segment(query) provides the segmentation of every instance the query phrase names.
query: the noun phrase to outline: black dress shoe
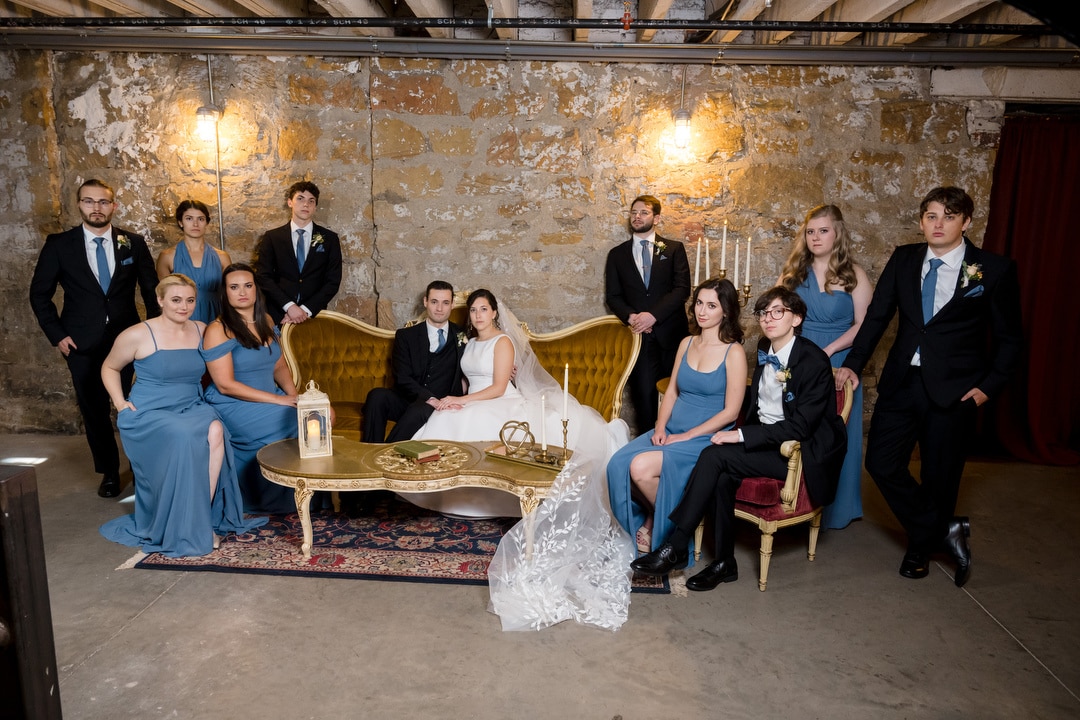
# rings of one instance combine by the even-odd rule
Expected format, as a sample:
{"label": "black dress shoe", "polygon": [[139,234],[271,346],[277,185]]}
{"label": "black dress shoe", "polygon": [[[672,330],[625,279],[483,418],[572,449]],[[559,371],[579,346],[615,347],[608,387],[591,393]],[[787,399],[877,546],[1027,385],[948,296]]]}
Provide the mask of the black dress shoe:
{"label": "black dress shoe", "polygon": [[114,498],[120,496],[121,486],[118,476],[106,474],[104,475],[97,491],[98,497],[107,498]]}
{"label": "black dress shoe", "polygon": [[658,576],[666,575],[671,571],[687,567],[690,553],[686,547],[682,551],[678,551],[669,543],[664,543],[657,549],[635,560],[631,564],[632,569],[643,574]]}
{"label": "black dress shoe", "polygon": [[924,553],[912,551],[907,551],[899,569],[899,574],[910,579],[920,579],[925,577],[929,574],[928,563],[928,556]]}
{"label": "black dress shoe", "polygon": [[706,591],[711,590],[721,583],[733,582],[738,579],[738,568],[735,558],[729,559],[712,563],[699,573],[687,580],[686,586],[689,590],[700,591]]}
{"label": "black dress shoe", "polygon": [[957,517],[949,522],[947,534],[944,541],[945,550],[956,560],[957,567],[954,580],[957,587],[963,587],[969,578],[971,567],[971,554],[966,540],[970,535],[970,525],[968,517]]}

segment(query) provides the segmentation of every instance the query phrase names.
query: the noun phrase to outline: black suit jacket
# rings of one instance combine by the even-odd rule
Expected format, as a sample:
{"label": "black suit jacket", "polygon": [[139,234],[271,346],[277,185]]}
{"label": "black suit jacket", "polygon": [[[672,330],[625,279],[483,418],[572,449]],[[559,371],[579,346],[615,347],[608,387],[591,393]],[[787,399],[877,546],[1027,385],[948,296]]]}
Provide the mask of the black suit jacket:
{"label": "black suit jacket", "polygon": [[432,375],[432,359],[426,321],[409,327],[400,329],[396,332],[392,361],[395,378],[395,390],[409,402],[461,393],[462,388],[460,362],[463,345],[459,344],[458,337],[463,330],[452,322],[447,325],[447,343],[442,352],[453,354],[453,365],[451,371]]}
{"label": "black suit jacket", "polygon": [[[111,228],[115,267],[108,291],[102,290],[90,267],[85,248],[83,226],[79,225],[65,232],[47,236],[32,277],[29,290],[30,304],[39,324],[51,343],[55,345],[69,335],[76,344],[76,352],[87,353],[110,350],[113,341],[120,332],[140,321],[135,301],[136,283],[144,301],[148,318],[161,314],[155,291],[158,280],[152,257],[142,236],[116,227]],[[53,299],[58,284],[64,291],[63,311],[58,311]]]}
{"label": "black suit jacket", "polygon": [[291,225],[287,224],[268,231],[261,238],[256,249],[254,263],[256,280],[267,300],[269,312],[276,323],[280,323],[284,315],[284,306],[290,302],[305,306],[315,315],[326,308],[338,291],[342,275],[342,257],[339,237],[335,232],[314,223],[302,273],[299,268],[292,236]]}
{"label": "black suit jacket", "polygon": [[[844,422],[837,412],[835,384],[830,361],[827,355],[811,341],[796,335],[787,365],[791,372],[782,401],[784,420],[774,424],[762,424],[758,416],[758,387],[763,371],[768,365],[757,365],[744,405],[745,424],[741,428],[746,449],[752,451],[779,447],[784,441],[800,440],[807,491],[812,499],[819,507],[833,502],[840,469],[847,449],[847,434]],[[770,351],[770,341],[763,337],[758,346],[758,350]]]}
{"label": "black suit jacket", "polygon": [[927,323],[923,322],[921,298],[921,271],[927,248],[926,242],[898,247],[884,268],[862,326],[843,365],[861,374],[894,315],[899,312],[897,333],[878,382],[878,392],[884,398],[896,392],[909,368],[914,352],[919,348],[923,382],[932,401],[943,408],[955,403],[968,391],[977,387],[990,397],[999,392],[1019,360],[1022,344],[1019,286],[1016,265],[1012,260],[980,249],[965,239],[965,262],[970,266],[978,264],[984,276],[962,288],[964,272],[960,273],[952,299]]}
{"label": "black suit jacket", "polygon": [[674,348],[688,333],[688,323],[685,304],[691,292],[689,267],[684,245],[680,242],[667,239],[657,235],[654,240],[665,245],[663,252],[654,252],[650,276],[650,286],[646,288],[633,256],[633,238],[614,247],[608,253],[605,272],[605,299],[608,308],[626,324],[633,313],[650,312],[657,318],[651,334],[659,345],[666,349]]}

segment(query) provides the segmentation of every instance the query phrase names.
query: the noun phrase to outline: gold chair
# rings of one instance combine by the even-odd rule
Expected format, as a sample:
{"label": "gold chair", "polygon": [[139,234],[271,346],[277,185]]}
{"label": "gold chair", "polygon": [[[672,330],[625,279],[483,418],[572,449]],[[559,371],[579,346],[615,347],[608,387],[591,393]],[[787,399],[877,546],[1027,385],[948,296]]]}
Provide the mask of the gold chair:
{"label": "gold chair", "polygon": [[[808,560],[813,561],[816,556],[816,546],[821,526],[822,508],[814,505],[810,498],[803,481],[803,474],[800,441],[791,440],[782,444],[780,451],[788,460],[787,475],[783,482],[773,478],[745,478],[737,491],[735,516],[756,525],[761,530],[759,591],[765,591],[772,552],[774,534],[779,528],[810,522]],[[836,392],[837,411],[846,424],[852,408],[854,390],[850,381]],[[695,557],[699,559],[704,527],[703,521],[695,531]]]}
{"label": "gold chair", "polygon": [[282,351],[297,388],[302,392],[308,380],[314,380],[329,396],[336,415],[334,432],[354,440],[360,441],[363,404],[368,392],[375,387],[393,386],[392,353],[395,331],[378,328],[338,312],[324,310],[314,317],[300,324],[285,324],[281,334]]}
{"label": "gold chair", "polygon": [[582,404],[596,409],[605,420],[610,421],[620,416],[623,390],[640,350],[641,338],[615,316],[607,315],[585,321],[555,332],[533,334],[526,329],[532,347],[541,366],[561,384],[564,368],[569,363],[570,373],[569,392]]}

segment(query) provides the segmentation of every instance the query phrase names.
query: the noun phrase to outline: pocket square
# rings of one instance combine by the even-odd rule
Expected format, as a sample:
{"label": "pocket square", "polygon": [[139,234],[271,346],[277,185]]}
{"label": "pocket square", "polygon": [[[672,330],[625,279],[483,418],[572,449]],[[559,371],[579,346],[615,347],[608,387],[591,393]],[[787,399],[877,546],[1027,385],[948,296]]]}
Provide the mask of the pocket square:
{"label": "pocket square", "polygon": [[976,297],[982,295],[984,292],[984,286],[978,285],[965,293],[964,297]]}
{"label": "pocket square", "polygon": [[324,253],[325,249],[323,245],[321,244],[316,247],[315,252],[318,253]]}
{"label": "pocket square", "polygon": [[133,260],[132,256],[127,258],[123,259],[120,264],[123,266],[125,266],[133,264]]}

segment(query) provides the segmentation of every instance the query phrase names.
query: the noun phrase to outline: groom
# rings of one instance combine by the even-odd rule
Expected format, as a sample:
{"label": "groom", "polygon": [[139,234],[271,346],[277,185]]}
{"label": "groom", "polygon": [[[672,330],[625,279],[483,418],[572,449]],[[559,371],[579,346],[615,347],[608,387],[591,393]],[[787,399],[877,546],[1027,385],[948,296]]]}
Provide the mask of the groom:
{"label": "groom", "polygon": [[[1017,269],[1014,261],[979,249],[963,236],[971,222],[975,205],[969,195],[957,186],[931,189],[920,205],[920,226],[927,242],[899,246],[884,268],[863,323],[837,376],[838,384],[850,379],[856,382],[895,314],[900,313],[896,335],[878,381],[878,396],[867,441],[866,468],[908,535],[908,547],[898,572],[908,579],[927,577],[929,554],[943,548],[956,560],[955,584],[962,587],[970,574],[969,520],[954,515],[970,434],[976,423],[977,408],[1002,389],[1020,356],[1022,337]],[[921,482],[917,482],[907,468],[916,442],[920,448]]]}
{"label": "groom", "polygon": [[[135,301],[135,288],[137,283],[149,318],[161,314],[155,293],[157,278],[152,257],[142,236],[112,226],[111,220],[117,206],[113,189],[100,180],[90,178],[78,188],[77,197],[82,224],[62,233],[49,235],[40,253],[30,285],[29,297],[32,310],[50,342],[57,347],[66,360],[97,472],[103,475],[97,494],[105,499],[120,495],[119,453],[114,434],[109,399],[101,380],[101,367],[115,339],[122,331],[140,320]],[[121,374],[124,395],[128,394],[133,376],[133,366],[129,365]],[[52,298],[58,285],[63,289],[63,309],[59,313]]]}
{"label": "groom", "polygon": [[835,384],[828,356],[812,342],[799,336],[807,305],[798,294],[779,285],[763,294],[753,308],[764,335],[758,346],[758,365],[744,405],[745,424],[740,429],[717,432],[698,459],[682,498],[669,516],[676,528],[661,546],[631,563],[633,570],[655,576],[688,566],[689,542],[702,518],[711,511],[714,515],[716,560],[686,582],[687,589],[698,591],[712,590],[720,583],[736,581],[739,576],[734,551],[735,495],[744,477],[785,478],[788,460],[779,452],[783,441],[800,440],[807,493],[818,507],[833,501],[839,472],[846,452],[847,436],[845,425],[836,410]]}
{"label": "groom", "polygon": [[[395,383],[394,388],[374,388],[368,394],[364,403],[362,437],[363,442],[379,443],[408,440],[425,424],[434,410],[434,402],[443,397],[462,392],[462,377],[459,363],[463,345],[463,329],[449,321],[453,305],[454,290],[450,283],[436,279],[428,285],[423,301],[426,317],[425,322],[396,331],[392,361]],[[396,422],[388,437],[385,428],[390,419]]]}

